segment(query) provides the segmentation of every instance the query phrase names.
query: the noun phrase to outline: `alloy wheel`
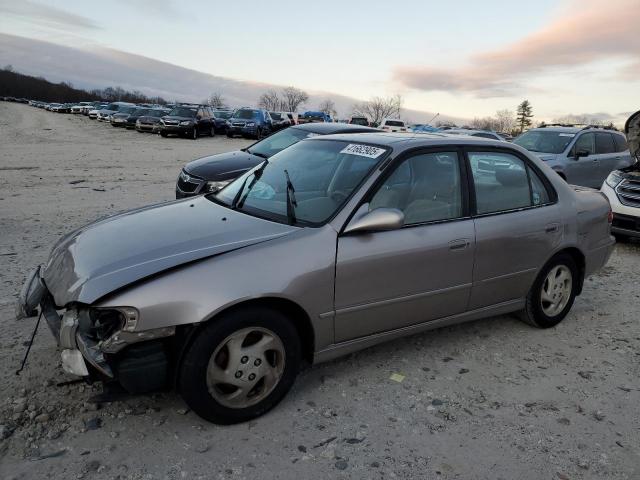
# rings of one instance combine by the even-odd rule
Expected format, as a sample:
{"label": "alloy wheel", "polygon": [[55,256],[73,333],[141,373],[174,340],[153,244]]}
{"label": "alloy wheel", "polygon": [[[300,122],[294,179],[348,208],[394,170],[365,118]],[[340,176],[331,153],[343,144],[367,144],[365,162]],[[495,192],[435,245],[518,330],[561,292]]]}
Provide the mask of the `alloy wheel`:
{"label": "alloy wheel", "polygon": [[217,402],[229,408],[239,409],[248,407],[259,402],[268,396],[279,382],[284,372],[286,359],[284,346],[279,336],[266,328],[256,327],[249,327],[237,331],[230,335],[218,345],[209,361],[206,374],[206,379],[208,391]]}
{"label": "alloy wheel", "polygon": [[540,299],[543,312],[549,317],[554,317],[562,312],[571,298],[572,288],[572,274],[570,269],[564,265],[557,265],[549,271],[542,285]]}

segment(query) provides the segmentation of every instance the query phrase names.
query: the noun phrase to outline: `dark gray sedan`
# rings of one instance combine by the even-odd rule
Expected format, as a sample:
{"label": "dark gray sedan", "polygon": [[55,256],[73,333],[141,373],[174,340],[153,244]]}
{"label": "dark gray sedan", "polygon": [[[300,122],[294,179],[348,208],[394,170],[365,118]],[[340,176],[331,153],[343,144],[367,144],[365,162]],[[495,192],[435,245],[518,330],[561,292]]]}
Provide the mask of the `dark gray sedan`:
{"label": "dark gray sedan", "polygon": [[387,340],[469,320],[515,312],[532,325],[543,328],[555,326],[566,317],[585,279],[606,263],[614,245],[610,232],[611,210],[602,193],[568,185],[541,160],[518,146],[496,141],[434,134],[415,136],[371,133],[367,134],[319,136],[298,142],[253,168],[218,193],[151,206],[98,221],[62,238],[52,251],[48,262],[30,275],[19,297],[19,316],[43,314],[60,345],[63,368],[74,375],[118,381],[132,393],[174,385],[192,409],[204,418],[221,424],[243,421],[263,414],[278,403],[291,387],[303,361],[322,362]]}
{"label": "dark gray sedan", "polygon": [[242,150],[208,156],[191,161],[184,166],[178,177],[176,184],[176,198],[183,198],[200,194],[216,192],[250,169],[258,165],[268,158],[303,139],[319,135],[347,133],[381,132],[379,130],[364,126],[335,123],[311,123],[287,128],[257,142]]}

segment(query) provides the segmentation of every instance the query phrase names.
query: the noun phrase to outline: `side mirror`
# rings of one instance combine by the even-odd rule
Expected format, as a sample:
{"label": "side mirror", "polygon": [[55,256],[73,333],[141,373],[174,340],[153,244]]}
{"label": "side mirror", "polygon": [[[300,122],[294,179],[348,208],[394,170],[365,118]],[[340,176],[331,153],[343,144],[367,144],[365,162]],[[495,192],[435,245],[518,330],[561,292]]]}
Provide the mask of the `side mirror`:
{"label": "side mirror", "polygon": [[575,155],[575,157],[576,159],[589,156],[589,152],[588,150],[580,149],[581,150],[576,150]]}
{"label": "side mirror", "polygon": [[359,218],[352,220],[349,225],[345,228],[344,233],[385,231],[399,229],[404,225],[404,216],[403,212],[397,209],[389,208],[377,208]]}

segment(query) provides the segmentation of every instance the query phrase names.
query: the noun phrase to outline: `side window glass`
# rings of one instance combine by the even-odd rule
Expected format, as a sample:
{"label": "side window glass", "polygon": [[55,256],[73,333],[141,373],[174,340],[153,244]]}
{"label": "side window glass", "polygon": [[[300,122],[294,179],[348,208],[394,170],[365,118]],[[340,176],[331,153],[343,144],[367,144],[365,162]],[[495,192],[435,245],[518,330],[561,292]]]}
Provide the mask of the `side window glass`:
{"label": "side window glass", "polygon": [[615,152],[615,147],[613,137],[610,133],[596,133],[596,154],[606,154]]}
{"label": "side window glass", "polygon": [[512,154],[496,152],[470,152],[469,157],[475,189],[477,213],[481,214],[492,213],[531,206],[531,198],[529,182],[526,169],[523,161]]}
{"label": "side window glass", "polygon": [[550,202],[550,198],[549,193],[544,184],[536,172],[529,168],[529,176],[531,184],[531,199],[534,206],[538,205],[542,205]]}
{"label": "side window glass", "polygon": [[587,133],[580,136],[577,140],[574,149],[574,153],[578,151],[586,151],[591,155],[595,153],[594,140],[594,134],[590,133]]}
{"label": "side window glass", "polygon": [[628,145],[625,137],[621,135],[617,134],[614,134],[613,136],[615,140],[616,147],[616,151],[619,152],[623,152],[627,150],[628,149]]}
{"label": "side window glass", "polygon": [[370,203],[370,210],[378,208],[395,208],[404,212],[406,225],[458,218],[462,216],[462,198],[458,156],[456,152],[436,152],[438,153],[419,154],[409,158],[399,165],[374,195]]}

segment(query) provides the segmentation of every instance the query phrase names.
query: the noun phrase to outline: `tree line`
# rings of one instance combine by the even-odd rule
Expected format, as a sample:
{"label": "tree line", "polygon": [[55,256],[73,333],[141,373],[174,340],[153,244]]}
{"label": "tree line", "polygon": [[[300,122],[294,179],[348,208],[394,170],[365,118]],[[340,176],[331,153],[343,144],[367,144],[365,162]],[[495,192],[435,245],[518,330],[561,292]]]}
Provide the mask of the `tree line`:
{"label": "tree line", "polygon": [[101,89],[86,90],[77,88],[68,82],[54,83],[43,78],[22,74],[13,70],[11,66],[7,65],[0,72],[0,96],[7,96],[53,102],[69,103],[98,100],[111,101],[122,101],[136,103],[143,103],[166,104],[165,100],[160,97],[150,97],[137,90],[129,91],[118,86]]}

